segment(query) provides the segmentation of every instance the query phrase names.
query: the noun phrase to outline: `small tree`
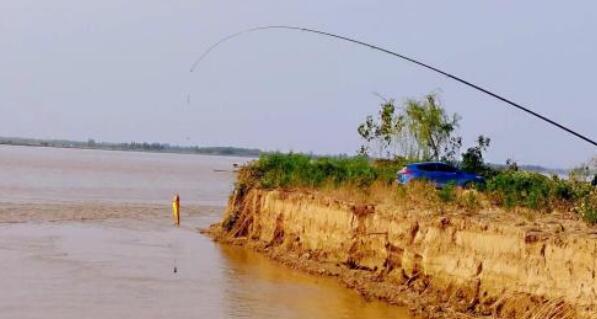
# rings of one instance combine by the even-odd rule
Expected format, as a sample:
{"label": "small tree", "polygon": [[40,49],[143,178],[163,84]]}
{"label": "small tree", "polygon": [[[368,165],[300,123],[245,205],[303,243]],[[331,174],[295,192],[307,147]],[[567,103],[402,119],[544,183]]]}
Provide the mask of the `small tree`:
{"label": "small tree", "polygon": [[477,145],[472,147],[468,148],[466,152],[462,154],[461,169],[468,172],[477,173],[483,173],[487,171],[487,168],[484,161],[483,154],[486,151],[490,144],[490,138],[485,137],[481,134],[477,139]]}
{"label": "small tree", "polygon": [[451,137],[448,143],[445,147],[443,152],[444,154],[441,159],[442,162],[451,163],[449,164],[456,165],[457,163],[457,155],[459,151],[462,146],[462,137],[453,137],[455,136]]}
{"label": "small tree", "polygon": [[462,143],[461,138],[453,135],[461,118],[456,114],[448,116],[446,112],[439,104],[435,95],[428,95],[422,100],[408,100],[403,107],[397,108],[392,100],[385,100],[378,113],[378,117],[368,116],[364,123],[360,124],[357,131],[366,143],[358,150],[360,154],[367,155],[373,150],[378,151],[374,155],[385,158],[400,157],[417,160],[428,160],[432,159],[450,161],[454,162]]}
{"label": "small tree", "polygon": [[367,116],[367,117],[364,123],[360,124],[357,130],[362,139],[365,140],[365,144],[362,145],[358,153],[362,155],[367,155],[370,153],[371,145],[378,136],[377,135],[376,124],[372,116]]}
{"label": "small tree", "polygon": [[459,124],[460,117],[455,113],[451,117],[447,115],[445,110],[440,106],[437,97],[431,94],[426,96],[421,100],[408,100],[405,107],[408,121],[408,128],[417,141],[421,151],[419,157],[425,160],[433,159],[438,161],[442,156],[442,152],[450,144],[452,135]]}
{"label": "small tree", "polygon": [[367,142],[359,149],[359,154],[366,155],[370,153],[372,148],[376,149],[378,157],[391,157],[395,155],[393,151],[393,145],[396,141],[396,137],[402,129],[402,116],[396,114],[396,108],[393,100],[386,100],[381,106],[377,120],[370,116],[367,117],[364,123],[360,124],[357,130],[360,136]]}

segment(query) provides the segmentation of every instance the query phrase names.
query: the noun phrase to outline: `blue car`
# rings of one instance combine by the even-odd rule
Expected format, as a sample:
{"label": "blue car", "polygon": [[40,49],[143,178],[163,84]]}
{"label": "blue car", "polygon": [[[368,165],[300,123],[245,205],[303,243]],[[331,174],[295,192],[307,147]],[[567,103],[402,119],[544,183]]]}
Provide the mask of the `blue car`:
{"label": "blue car", "polygon": [[404,185],[413,180],[426,180],[434,183],[437,187],[441,188],[449,184],[466,188],[475,185],[480,185],[484,184],[484,179],[478,175],[464,172],[447,164],[438,162],[425,162],[419,163],[409,164],[397,173],[397,182]]}

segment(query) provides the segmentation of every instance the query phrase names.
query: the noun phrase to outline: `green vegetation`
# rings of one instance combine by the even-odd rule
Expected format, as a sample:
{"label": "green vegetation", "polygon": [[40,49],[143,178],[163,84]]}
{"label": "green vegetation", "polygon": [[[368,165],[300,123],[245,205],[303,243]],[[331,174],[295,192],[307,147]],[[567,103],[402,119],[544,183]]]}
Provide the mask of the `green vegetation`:
{"label": "green vegetation", "polygon": [[592,187],[594,188],[589,195],[580,199],[578,205],[573,209],[588,222],[593,224],[597,224],[597,187]]}
{"label": "green vegetation", "polygon": [[[449,207],[474,213],[484,206],[491,205],[512,209],[518,208],[541,212],[550,212],[555,210],[575,212],[590,223],[597,223],[597,191],[588,181],[591,174],[597,170],[597,158],[573,171],[571,178],[566,180],[521,170],[515,162],[509,161],[504,166],[486,165],[484,155],[490,144],[491,139],[482,135],[477,138],[476,143],[458,156],[462,145],[462,138],[455,135],[460,119],[457,114],[449,115],[440,105],[435,95],[428,95],[420,100],[410,99],[401,107],[396,107],[393,100],[387,100],[382,103],[377,117],[370,116],[356,129],[365,142],[356,157],[316,157],[299,154],[262,154],[260,158],[241,169],[237,185],[240,191],[255,187],[270,189],[281,188],[300,188],[327,191],[351,200],[378,201],[392,201],[400,205],[416,204],[433,210],[444,211]],[[397,171],[409,163],[428,160],[440,160],[457,166],[463,170],[485,176],[486,183],[475,190],[462,190],[452,184],[438,190],[431,184],[415,182],[405,186],[396,186],[394,182]]]}
{"label": "green vegetation", "polygon": [[466,152],[462,154],[462,160],[460,163],[460,168],[464,171],[476,173],[484,176],[488,177],[492,175],[494,170],[485,164],[483,156],[483,152],[487,150],[490,144],[490,138],[485,137],[482,135],[480,135],[477,140],[477,145],[472,147],[468,148]]}
{"label": "green vegetation", "polygon": [[266,188],[282,188],[295,187],[318,188],[325,186],[332,186],[337,187],[349,185],[365,188],[371,186],[374,182],[379,181],[389,184],[393,182],[397,170],[403,163],[381,161],[377,165],[364,156],[348,157],[315,157],[299,154],[290,154],[272,153],[270,154],[262,154],[258,160],[245,167],[241,176],[246,177],[240,181],[250,185]]}
{"label": "green vegetation", "polygon": [[439,199],[443,202],[451,202],[455,200],[456,198],[455,190],[456,188],[455,184],[449,184],[444,187],[440,189],[437,191]]}
{"label": "green vegetation", "polygon": [[271,153],[261,155],[259,159],[242,168],[237,181],[237,189],[243,191],[254,187],[269,189],[289,189],[294,188],[323,190],[336,189],[345,189],[356,190],[367,200],[377,197],[387,196],[389,200],[400,202],[407,200],[422,202],[427,206],[451,205],[471,212],[479,210],[483,201],[506,209],[523,208],[541,212],[550,212],[555,209],[575,212],[591,223],[597,223],[597,190],[587,182],[561,179],[531,172],[514,170],[514,166],[499,171],[493,170],[484,187],[476,190],[462,190],[453,185],[449,185],[441,189],[437,189],[431,185],[420,185],[425,183],[414,183],[408,186],[397,186],[394,182],[396,172],[409,162],[405,160],[375,160],[363,156],[347,157],[316,157],[300,154],[291,154]]}
{"label": "green vegetation", "polygon": [[410,99],[401,107],[396,107],[394,100],[387,100],[382,104],[377,118],[370,116],[356,129],[365,142],[358,151],[363,155],[373,155],[379,158],[388,158],[399,157],[417,160],[441,160],[452,161],[461,145],[461,138],[454,136],[455,131],[459,125],[460,117],[456,114],[449,116],[445,110],[441,107],[437,96],[430,94],[420,100]]}
{"label": "green vegetation", "polygon": [[411,162],[422,161],[442,161],[458,166],[465,171],[480,174],[487,177],[492,175],[493,170],[484,163],[483,154],[488,148],[490,144],[490,138],[481,135],[477,138],[476,145],[469,148],[462,155],[461,159],[458,158],[463,139],[455,134],[462,118],[457,114],[450,115],[440,104],[439,99],[436,95],[430,94],[420,99],[409,99],[400,107],[396,106],[394,100],[387,100],[382,103],[377,117],[367,116],[364,123],[360,124],[356,130],[365,143],[359,148],[359,154],[378,158],[395,159],[407,159]]}
{"label": "green vegetation", "polygon": [[562,180],[556,177],[550,178],[540,174],[530,172],[506,170],[497,174],[492,178],[487,181],[486,190],[497,204],[510,208],[515,207],[525,207],[533,209],[541,209],[548,210],[563,203],[574,203],[587,197],[593,188],[590,184],[585,182],[569,181]]}

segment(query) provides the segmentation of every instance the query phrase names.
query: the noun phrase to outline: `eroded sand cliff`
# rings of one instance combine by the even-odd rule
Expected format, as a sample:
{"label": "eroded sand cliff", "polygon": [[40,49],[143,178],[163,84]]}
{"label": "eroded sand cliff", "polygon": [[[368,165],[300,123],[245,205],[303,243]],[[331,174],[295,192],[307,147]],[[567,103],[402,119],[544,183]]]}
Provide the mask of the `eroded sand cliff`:
{"label": "eroded sand cliff", "polygon": [[581,222],[551,214],[531,220],[520,215],[495,209],[487,209],[477,214],[440,214],[375,205],[360,205],[340,201],[316,193],[271,191],[252,189],[243,194],[236,193],[232,196],[223,223],[213,226],[208,232],[218,240],[250,246],[266,253],[273,258],[303,270],[335,276],[365,296],[408,306],[414,313],[427,317],[447,318],[492,316],[499,318],[549,318],[551,314],[556,318],[592,318],[597,310],[597,231]]}

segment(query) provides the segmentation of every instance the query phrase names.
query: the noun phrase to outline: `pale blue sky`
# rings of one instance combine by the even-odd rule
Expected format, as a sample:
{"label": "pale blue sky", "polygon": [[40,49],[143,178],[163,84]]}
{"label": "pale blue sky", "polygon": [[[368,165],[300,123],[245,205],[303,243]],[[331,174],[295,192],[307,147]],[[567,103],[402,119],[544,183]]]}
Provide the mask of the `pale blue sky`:
{"label": "pale blue sky", "polygon": [[[106,141],[156,141],[180,144],[229,145],[323,153],[354,153],[360,144],[355,128],[366,115],[375,112],[380,101],[372,92],[401,100],[431,92],[440,92],[444,107],[463,116],[460,132],[468,145],[479,134],[489,135],[493,141],[488,157],[493,162],[502,163],[509,157],[521,162],[561,167],[572,166],[597,154],[596,148],[490,98],[437,75],[373,51],[303,33],[276,31],[250,34],[221,46],[192,74],[187,71],[198,55],[215,41],[238,30],[259,25],[288,24],[321,29],[358,38],[415,57],[495,91],[574,128],[592,138],[597,138],[597,106],[595,99],[597,60],[597,4],[593,1],[315,1],[85,0],[0,0],[0,135],[49,138],[94,139]],[[186,103],[190,92],[191,104]]]}

